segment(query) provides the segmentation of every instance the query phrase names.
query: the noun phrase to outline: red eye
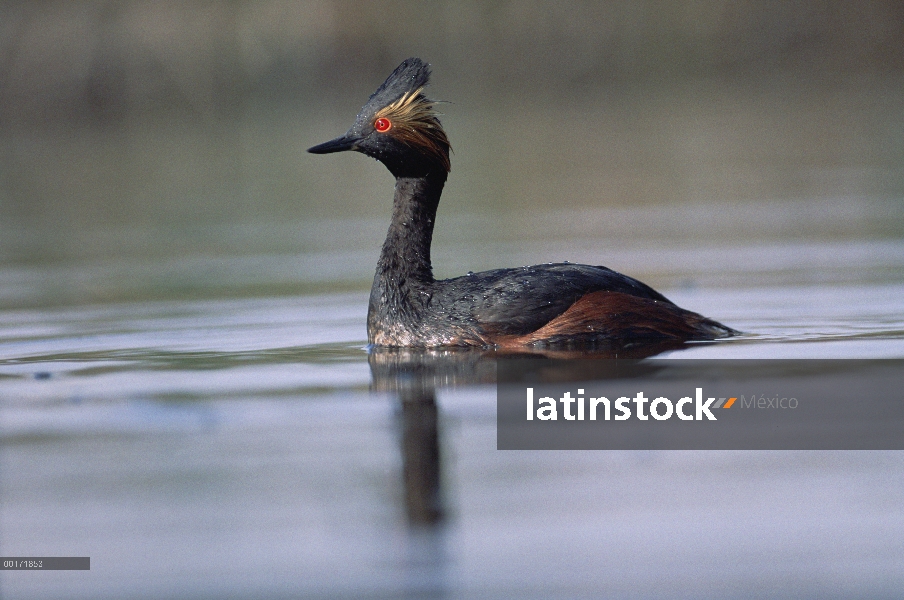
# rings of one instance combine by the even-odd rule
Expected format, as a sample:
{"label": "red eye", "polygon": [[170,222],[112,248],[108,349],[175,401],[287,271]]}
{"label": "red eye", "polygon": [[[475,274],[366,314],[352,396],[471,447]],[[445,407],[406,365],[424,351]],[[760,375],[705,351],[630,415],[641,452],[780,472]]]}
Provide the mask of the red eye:
{"label": "red eye", "polygon": [[378,118],[374,123],[374,127],[377,131],[382,133],[388,131],[392,125],[390,120],[386,118]]}

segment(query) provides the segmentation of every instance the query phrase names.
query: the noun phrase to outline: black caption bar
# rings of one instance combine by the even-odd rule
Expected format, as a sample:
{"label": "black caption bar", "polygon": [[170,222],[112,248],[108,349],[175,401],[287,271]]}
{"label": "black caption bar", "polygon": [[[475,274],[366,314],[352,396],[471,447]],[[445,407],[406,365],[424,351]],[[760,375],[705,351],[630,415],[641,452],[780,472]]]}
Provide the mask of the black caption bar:
{"label": "black caption bar", "polygon": [[0,570],[90,570],[90,557],[0,557]]}
{"label": "black caption bar", "polygon": [[562,360],[527,358],[500,359],[497,364],[497,448],[505,450],[534,449],[628,449],[793,450],[904,449],[904,360]]}

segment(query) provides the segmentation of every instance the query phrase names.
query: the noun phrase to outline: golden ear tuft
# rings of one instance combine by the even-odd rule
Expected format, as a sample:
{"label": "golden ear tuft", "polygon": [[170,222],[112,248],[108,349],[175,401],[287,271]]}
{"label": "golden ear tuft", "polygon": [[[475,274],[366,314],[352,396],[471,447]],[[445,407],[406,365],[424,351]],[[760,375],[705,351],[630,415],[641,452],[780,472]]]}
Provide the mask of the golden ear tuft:
{"label": "golden ear tuft", "polygon": [[411,92],[407,92],[397,100],[378,111],[374,117],[374,122],[380,119],[388,119],[393,126],[386,133],[406,144],[430,155],[448,172],[451,168],[449,156],[450,145],[447,137],[437,117],[435,103],[421,94],[423,87]]}

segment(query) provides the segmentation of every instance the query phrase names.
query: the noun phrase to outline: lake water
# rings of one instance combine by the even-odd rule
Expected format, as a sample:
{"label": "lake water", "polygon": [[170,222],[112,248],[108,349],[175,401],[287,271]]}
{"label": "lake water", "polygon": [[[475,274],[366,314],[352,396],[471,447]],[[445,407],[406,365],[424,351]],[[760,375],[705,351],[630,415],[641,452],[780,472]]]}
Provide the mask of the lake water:
{"label": "lake water", "polygon": [[[904,455],[900,452],[613,452],[497,451],[493,356],[485,353],[367,354],[365,324],[368,288],[387,221],[391,184],[383,168],[359,157],[309,157],[303,148],[343,132],[368,89],[346,106],[251,121],[222,135],[141,126],[103,134],[10,134],[3,136],[0,255],[0,552],[4,556],[91,556],[91,571],[0,572],[0,598],[19,599],[209,598],[897,597],[904,588]],[[736,338],[665,352],[662,358],[904,358],[904,202],[901,198],[900,85],[771,103],[745,89],[728,98],[685,89],[678,98],[610,98],[609,113],[521,108],[463,119],[449,108],[455,165],[438,219],[434,255],[436,276],[561,260],[609,266],[651,284],[679,304],[746,332]],[[586,129],[614,142],[595,145]]]}
{"label": "lake water", "polygon": [[[4,268],[0,277],[9,308],[0,312],[0,367],[2,491],[0,548],[5,556],[91,556],[91,571],[5,572],[0,577],[3,598],[561,597],[638,596],[732,597],[810,595],[893,597],[904,585],[900,542],[904,534],[904,455],[898,452],[500,452],[495,449],[495,390],[485,368],[441,381],[434,399],[414,411],[436,408],[425,448],[438,451],[436,480],[419,493],[404,474],[423,449],[410,450],[411,410],[365,350],[366,291],[190,299],[183,297],[24,308],[41,297],[65,297],[69,286],[104,287],[111,296],[140,295],[143,289],[182,278],[177,295],[213,284],[265,290],[318,279],[334,285],[368,276],[372,254],[354,249],[294,256],[201,257],[169,262],[116,260]],[[748,332],[737,338],[666,353],[667,358],[904,358],[904,242],[898,239],[802,240],[767,244],[714,241],[671,247],[647,243],[603,248],[590,236],[553,239],[499,241],[484,246],[440,241],[436,257],[523,264],[544,250],[553,258],[608,262],[643,278],[673,283],[663,290],[676,302]],[[547,222],[584,222],[601,216],[551,213]]]}

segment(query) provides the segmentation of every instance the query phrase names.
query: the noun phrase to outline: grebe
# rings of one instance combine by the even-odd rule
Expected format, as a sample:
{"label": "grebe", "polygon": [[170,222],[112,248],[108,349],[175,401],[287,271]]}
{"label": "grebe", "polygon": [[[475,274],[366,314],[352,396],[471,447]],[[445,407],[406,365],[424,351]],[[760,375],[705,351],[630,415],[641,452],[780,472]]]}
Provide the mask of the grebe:
{"label": "grebe", "polygon": [[681,308],[644,283],[601,266],[555,263],[518,268],[498,269],[445,280],[434,280],[429,253],[437,208],[450,166],[450,144],[435,111],[435,103],[422,94],[430,75],[429,66],[416,57],[405,60],[370,97],[345,135],[308,149],[310,153],[322,154],[350,150],[358,151],[383,163],[396,179],[391,221],[377,266],[370,298],[367,325],[369,343],[375,346],[412,347],[471,346],[507,348],[565,346],[617,347],[659,340],[709,340],[738,333],[731,328]]}

